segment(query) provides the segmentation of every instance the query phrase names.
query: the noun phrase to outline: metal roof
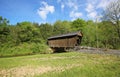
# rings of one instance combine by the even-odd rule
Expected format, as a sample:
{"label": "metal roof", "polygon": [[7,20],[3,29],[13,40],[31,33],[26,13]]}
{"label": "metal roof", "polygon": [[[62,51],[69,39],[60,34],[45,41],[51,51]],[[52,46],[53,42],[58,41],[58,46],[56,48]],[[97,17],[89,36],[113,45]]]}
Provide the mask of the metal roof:
{"label": "metal roof", "polygon": [[75,32],[66,34],[54,36],[48,38],[48,41],[50,39],[54,39],[59,38],[72,36],[82,36],[82,34],[79,30],[78,32]]}

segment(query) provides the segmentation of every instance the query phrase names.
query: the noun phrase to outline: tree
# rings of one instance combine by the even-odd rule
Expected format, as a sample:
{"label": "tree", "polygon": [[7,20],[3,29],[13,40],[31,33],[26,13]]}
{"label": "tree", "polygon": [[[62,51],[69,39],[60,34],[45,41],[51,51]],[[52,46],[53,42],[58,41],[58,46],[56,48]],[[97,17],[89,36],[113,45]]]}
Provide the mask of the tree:
{"label": "tree", "polygon": [[90,20],[86,21],[86,23],[87,24],[84,28],[83,31],[83,35],[84,35],[82,40],[82,44],[85,45],[94,47],[93,46],[95,47],[96,45],[96,41],[95,43],[96,37],[96,31],[99,31],[95,29],[97,28],[94,27],[96,27],[95,23],[91,20]]}
{"label": "tree", "polygon": [[0,17],[0,27],[3,26],[7,26],[9,22],[5,17],[4,19],[1,15]]}
{"label": "tree", "polygon": [[52,24],[44,23],[46,24],[42,24],[39,26],[41,37],[42,35],[42,39],[47,40],[47,38],[51,36],[53,29],[51,25]]}
{"label": "tree", "polygon": [[26,42],[35,41],[39,41],[38,38],[39,36],[40,38],[40,32],[39,31],[38,24],[34,24],[30,22],[28,22],[24,21],[26,22],[17,23],[17,26],[15,27],[19,27],[19,31],[17,32],[18,34],[18,38],[19,38],[21,42]]}
{"label": "tree", "polygon": [[114,26],[111,25],[113,24],[107,21],[102,21],[100,25],[98,25],[100,30],[100,35],[99,33],[100,41],[103,45],[103,47],[108,48],[120,48],[118,46],[120,45],[118,44],[117,43],[117,38],[118,38],[117,34],[114,30]]}
{"label": "tree", "polygon": [[83,31],[83,30],[86,25],[86,21],[82,19],[77,19],[73,21],[71,27],[72,25],[73,31]]}
{"label": "tree", "polygon": [[53,26],[53,33],[54,31],[53,35],[56,35],[63,34],[71,32],[71,27],[70,22],[66,21],[61,21],[59,20],[55,22]]}
{"label": "tree", "polygon": [[8,22],[9,24],[9,22],[5,17],[4,19],[1,15],[0,17],[0,46],[4,44],[4,43],[8,43],[9,39],[10,31]]}
{"label": "tree", "polygon": [[110,3],[106,8],[104,12],[104,17],[103,15],[104,18],[103,19],[111,22],[114,26],[120,40],[120,0],[116,0],[116,1]]}

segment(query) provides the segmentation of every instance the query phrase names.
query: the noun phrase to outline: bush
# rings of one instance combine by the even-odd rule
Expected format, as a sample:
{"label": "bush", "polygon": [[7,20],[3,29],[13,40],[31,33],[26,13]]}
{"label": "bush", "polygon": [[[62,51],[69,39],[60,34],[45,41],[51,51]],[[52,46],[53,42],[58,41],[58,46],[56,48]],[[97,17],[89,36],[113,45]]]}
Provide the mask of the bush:
{"label": "bush", "polygon": [[51,51],[50,49],[46,44],[42,43],[23,43],[17,46],[11,47],[5,46],[1,48],[0,49],[0,56],[12,56],[25,55],[33,54],[40,53],[47,53],[45,54],[50,53],[52,53],[52,49]]}
{"label": "bush", "polygon": [[50,49],[46,44],[34,43],[34,44],[31,50],[34,52],[32,53],[52,53],[52,49],[51,51]]}

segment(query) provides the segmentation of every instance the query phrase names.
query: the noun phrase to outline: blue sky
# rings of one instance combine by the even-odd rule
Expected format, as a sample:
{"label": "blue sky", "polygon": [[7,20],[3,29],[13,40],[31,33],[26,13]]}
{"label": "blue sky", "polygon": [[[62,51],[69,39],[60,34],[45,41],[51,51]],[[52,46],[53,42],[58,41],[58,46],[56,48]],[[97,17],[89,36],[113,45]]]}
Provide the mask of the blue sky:
{"label": "blue sky", "polygon": [[101,11],[105,9],[105,8],[109,3],[110,2],[115,0],[0,0],[0,16],[1,16],[8,19],[10,22],[10,24],[16,24],[18,22],[28,21],[32,22],[43,23],[49,22],[47,23],[53,23],[57,20],[66,20],[70,21],[74,20],[78,18],[82,18],[86,20],[91,19],[91,20],[95,20],[97,16],[101,16]]}

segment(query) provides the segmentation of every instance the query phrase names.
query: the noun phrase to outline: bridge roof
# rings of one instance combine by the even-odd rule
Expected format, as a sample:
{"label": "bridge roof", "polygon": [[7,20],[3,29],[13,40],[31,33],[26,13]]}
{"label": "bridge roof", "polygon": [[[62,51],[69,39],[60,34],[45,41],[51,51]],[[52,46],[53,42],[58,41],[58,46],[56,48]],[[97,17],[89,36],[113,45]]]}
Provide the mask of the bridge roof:
{"label": "bridge roof", "polygon": [[66,34],[54,36],[48,38],[48,40],[52,39],[56,39],[61,38],[73,36],[82,36],[82,34],[79,30],[78,32],[75,32]]}

